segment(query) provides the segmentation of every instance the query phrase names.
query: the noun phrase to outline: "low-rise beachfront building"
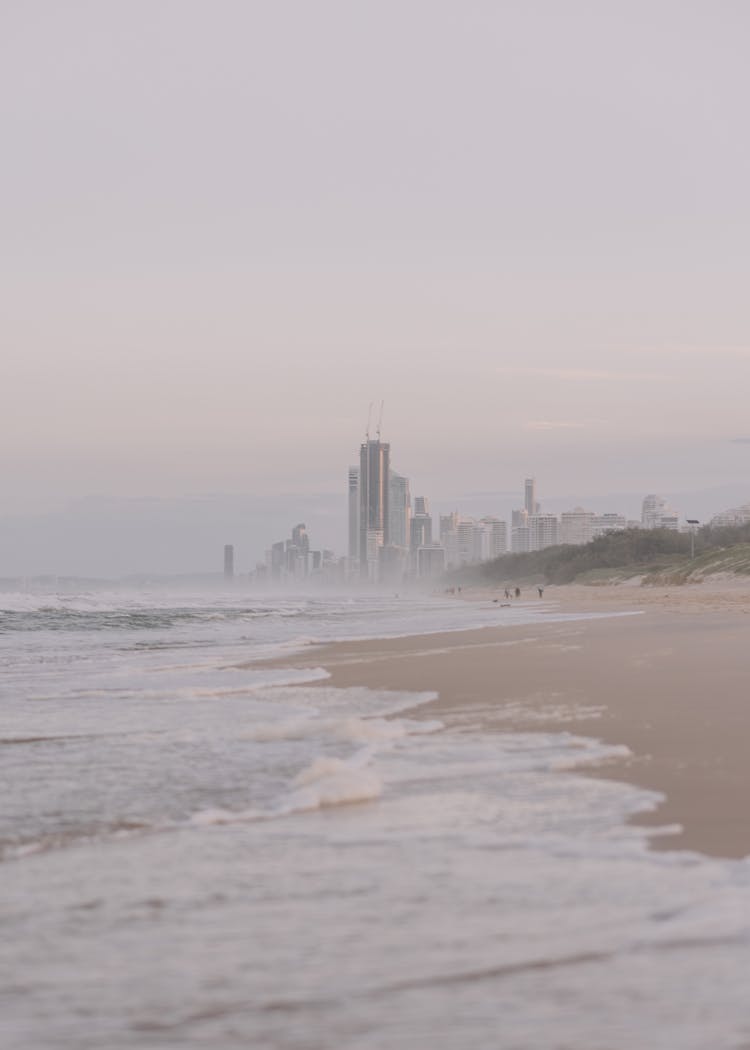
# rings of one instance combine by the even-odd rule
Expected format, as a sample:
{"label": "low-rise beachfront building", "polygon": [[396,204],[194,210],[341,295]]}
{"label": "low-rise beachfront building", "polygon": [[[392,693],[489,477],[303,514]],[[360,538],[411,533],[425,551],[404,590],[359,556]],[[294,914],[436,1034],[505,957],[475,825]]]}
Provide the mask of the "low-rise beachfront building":
{"label": "low-rise beachfront building", "polygon": [[629,523],[624,515],[612,512],[595,516],[592,539],[609,532],[622,531],[633,525]]}
{"label": "low-rise beachfront building", "polygon": [[750,503],[721,512],[712,517],[709,524],[714,527],[741,526],[750,523]]}

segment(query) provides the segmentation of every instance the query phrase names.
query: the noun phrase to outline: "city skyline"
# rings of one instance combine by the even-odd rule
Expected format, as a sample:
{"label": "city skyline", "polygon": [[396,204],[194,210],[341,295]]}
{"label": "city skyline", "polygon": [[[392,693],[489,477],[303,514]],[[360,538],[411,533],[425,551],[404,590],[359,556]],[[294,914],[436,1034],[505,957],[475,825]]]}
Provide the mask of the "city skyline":
{"label": "city skyline", "polygon": [[[230,541],[235,548],[237,572],[246,573],[264,558],[264,551],[298,521],[306,521],[318,547],[346,554],[348,505],[340,467],[338,491],[313,494],[301,493],[262,498],[246,494],[187,495],[181,498],[118,499],[96,496],[53,514],[0,517],[0,577],[53,574],[111,578],[136,574],[217,572],[217,550]],[[433,515],[438,517],[457,509],[462,515],[480,517],[488,513],[510,522],[512,510],[523,505],[523,474],[514,489],[486,487],[480,491],[430,494]],[[688,516],[705,521],[749,502],[750,484],[681,491],[669,488],[660,493]],[[579,490],[568,495],[549,492],[545,474],[539,473],[536,480],[543,482],[545,507],[559,515],[581,504],[601,514],[616,506],[631,520],[640,516],[643,498],[649,492],[611,492],[602,496]]]}
{"label": "city skyline", "polygon": [[[521,506],[513,507],[508,521],[492,513],[471,516],[454,509],[433,519],[428,495],[411,495],[411,480],[391,467],[391,443],[381,440],[382,407],[375,437],[371,437],[369,428],[359,448],[359,465],[350,465],[346,476],[348,541],[345,553],[310,549],[304,524],[293,527],[290,539],[275,541],[250,575],[258,580],[299,585],[315,578],[334,584],[402,584],[437,580],[447,571],[491,560],[506,554],[529,553],[560,545],[582,546],[606,534],[631,529],[663,529],[693,533],[701,521],[673,507],[663,495],[649,492],[640,499],[640,515],[631,518],[613,506],[601,514],[578,503],[558,513],[542,505],[535,475],[524,477]],[[750,521],[750,502],[712,515],[704,524],[726,525]],[[305,543],[300,546],[299,533],[305,535]]]}

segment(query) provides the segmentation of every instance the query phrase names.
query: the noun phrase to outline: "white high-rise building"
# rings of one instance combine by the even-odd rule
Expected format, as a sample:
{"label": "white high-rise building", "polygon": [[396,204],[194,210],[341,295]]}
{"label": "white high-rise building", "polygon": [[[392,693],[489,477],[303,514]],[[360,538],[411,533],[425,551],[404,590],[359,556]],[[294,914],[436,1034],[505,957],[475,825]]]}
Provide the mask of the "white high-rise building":
{"label": "white high-rise building", "polygon": [[536,514],[529,517],[528,524],[530,543],[529,550],[538,551],[550,546],[556,546],[559,542],[559,522],[556,516],[545,514]]}
{"label": "white high-rise building", "polygon": [[529,516],[525,508],[512,511],[511,548],[514,553],[521,553],[530,551],[530,534],[528,524]]}
{"label": "white high-rise building", "polygon": [[535,478],[526,478],[524,485],[524,508],[528,516],[536,515],[540,513],[540,505],[536,498],[536,485]]}
{"label": "white high-rise building", "polygon": [[477,528],[477,523],[472,518],[460,518],[457,527],[457,561],[459,565],[475,563],[482,560],[482,533]]}
{"label": "white high-rise building", "polygon": [[479,521],[453,513],[440,517],[440,542],[445,551],[445,563],[451,567],[487,561],[507,552],[507,523],[493,517],[486,517]]}
{"label": "white high-rise building", "polygon": [[580,507],[576,507],[573,511],[563,512],[560,519],[560,540],[561,544],[580,545],[588,544],[593,538],[595,527],[595,514]]}
{"label": "white high-rise building", "polygon": [[506,553],[508,549],[508,534],[507,523],[495,517],[488,516],[481,519],[480,524],[483,529],[484,536],[486,541],[482,560],[490,560],[498,557]]}

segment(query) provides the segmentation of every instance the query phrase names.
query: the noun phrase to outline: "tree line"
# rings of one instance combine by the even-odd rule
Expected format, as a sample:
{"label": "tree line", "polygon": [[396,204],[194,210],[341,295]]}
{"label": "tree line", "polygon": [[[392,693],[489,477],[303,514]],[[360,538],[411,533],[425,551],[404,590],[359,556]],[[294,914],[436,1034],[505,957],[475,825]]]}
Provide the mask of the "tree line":
{"label": "tree line", "polygon": [[[652,529],[630,528],[625,530],[609,532],[584,545],[558,545],[534,552],[508,553],[489,561],[455,570],[451,576],[466,582],[485,582],[506,583],[515,580],[533,578],[553,584],[569,583],[584,574],[597,570],[643,569],[649,571],[690,557],[691,539],[689,534],[667,529]],[[714,527],[707,525],[696,530],[694,544],[696,557],[707,552],[729,548],[738,544],[750,543],[750,523],[746,525]]]}

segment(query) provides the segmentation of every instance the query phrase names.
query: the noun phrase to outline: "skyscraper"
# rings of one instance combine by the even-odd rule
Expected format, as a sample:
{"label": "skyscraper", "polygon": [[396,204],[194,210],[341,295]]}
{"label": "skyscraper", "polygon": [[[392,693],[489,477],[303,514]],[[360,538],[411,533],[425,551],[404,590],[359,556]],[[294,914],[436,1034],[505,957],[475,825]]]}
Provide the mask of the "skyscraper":
{"label": "skyscraper", "polygon": [[536,501],[535,478],[525,478],[525,495],[524,508],[528,516],[536,515],[540,513],[540,504]]}
{"label": "skyscraper", "polygon": [[512,549],[513,553],[526,552],[531,549],[531,543],[529,527],[529,520],[530,516],[525,508],[512,511],[512,522],[511,541]]}
{"label": "skyscraper", "polygon": [[373,575],[372,564],[378,559],[375,550],[390,543],[389,500],[390,448],[389,444],[367,438],[360,448],[359,489],[360,520],[359,525],[359,557],[363,575]]}
{"label": "skyscraper", "polygon": [[359,559],[360,527],[359,466],[350,466],[348,471],[348,555],[351,563]]}
{"label": "skyscraper", "polygon": [[411,509],[411,503],[409,483],[408,479],[391,470],[389,480],[389,539],[390,545],[406,549],[409,545]]}
{"label": "skyscraper", "polygon": [[301,554],[307,554],[309,550],[309,538],[306,531],[306,526],[303,522],[292,528],[291,540]]}
{"label": "skyscraper", "polygon": [[429,502],[427,497],[417,496],[414,501],[414,513],[411,520],[410,529],[410,548],[415,554],[421,546],[428,546],[432,544],[432,518],[429,512]]}
{"label": "skyscraper", "polygon": [[224,546],[224,577],[228,580],[232,579],[234,575],[234,546],[229,544],[228,544]]}

